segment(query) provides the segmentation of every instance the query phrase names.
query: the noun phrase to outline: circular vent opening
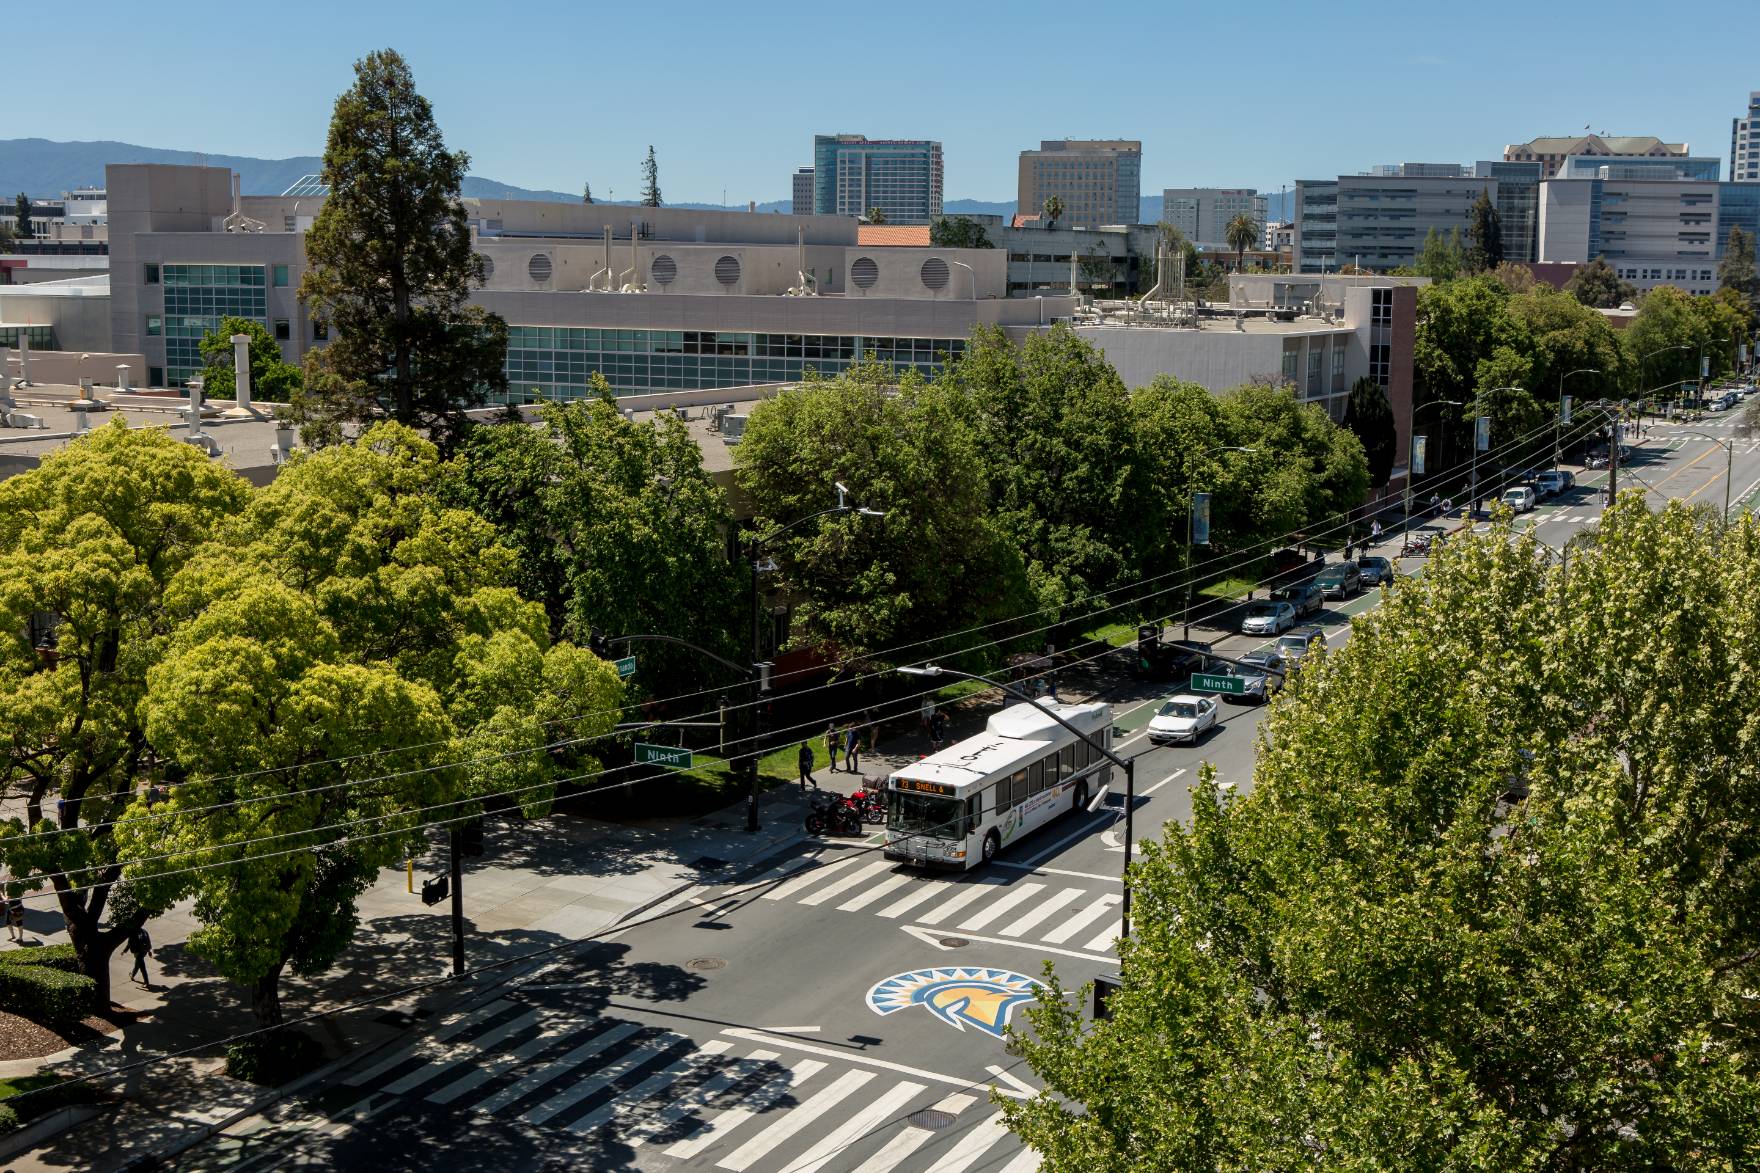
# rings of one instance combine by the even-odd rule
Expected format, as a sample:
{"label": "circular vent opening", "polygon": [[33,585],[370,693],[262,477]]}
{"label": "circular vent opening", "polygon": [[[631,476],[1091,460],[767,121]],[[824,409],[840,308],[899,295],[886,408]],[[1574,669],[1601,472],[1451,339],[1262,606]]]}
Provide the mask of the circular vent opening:
{"label": "circular vent opening", "polygon": [[923,285],[934,292],[946,288],[950,279],[950,268],[944,260],[938,257],[932,257],[923,262],[920,271],[920,277]]}
{"label": "circular vent opening", "polygon": [[489,257],[482,254],[478,254],[482,262],[483,268],[483,279],[485,283],[493,279],[495,268],[493,260]]}
{"label": "circular vent opening", "polygon": [[860,288],[865,289],[872,287],[877,281],[879,273],[878,265],[872,258],[862,257],[855,260],[850,267],[850,281]]}
{"label": "circular vent opening", "polygon": [[549,281],[553,272],[551,259],[545,254],[539,253],[533,255],[528,262],[528,274],[533,281],[541,283]]}
{"label": "circular vent opening", "polygon": [[676,261],[668,255],[661,255],[654,258],[651,264],[651,275],[654,281],[662,286],[671,284],[676,278],[678,270]]}
{"label": "circular vent opening", "polygon": [[730,255],[725,255],[717,260],[714,269],[715,276],[718,282],[725,286],[732,286],[739,282],[741,274],[741,267],[738,259]]}

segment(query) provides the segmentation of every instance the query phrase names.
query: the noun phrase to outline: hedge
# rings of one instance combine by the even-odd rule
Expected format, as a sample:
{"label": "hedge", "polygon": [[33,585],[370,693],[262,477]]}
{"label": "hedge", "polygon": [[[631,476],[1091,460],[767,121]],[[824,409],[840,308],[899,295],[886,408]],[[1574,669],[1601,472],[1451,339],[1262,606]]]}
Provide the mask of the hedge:
{"label": "hedge", "polygon": [[0,1008],[38,1022],[77,1022],[93,1011],[96,985],[90,977],[44,966],[0,964]]}
{"label": "hedge", "polygon": [[78,958],[71,944],[63,943],[45,946],[13,949],[0,951],[0,965],[20,966],[24,965],[45,967],[72,973],[79,972]]}
{"label": "hedge", "polygon": [[318,1068],[325,1060],[325,1048],[315,1039],[292,1028],[284,1027],[264,1035],[254,1036],[229,1045],[226,1052],[228,1076],[269,1087],[277,1087]]}

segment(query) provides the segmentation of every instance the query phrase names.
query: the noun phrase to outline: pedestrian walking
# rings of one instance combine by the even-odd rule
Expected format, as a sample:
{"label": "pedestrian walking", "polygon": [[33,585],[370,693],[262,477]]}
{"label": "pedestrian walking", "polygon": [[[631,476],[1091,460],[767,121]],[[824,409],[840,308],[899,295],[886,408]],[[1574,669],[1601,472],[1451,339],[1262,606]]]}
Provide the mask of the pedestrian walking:
{"label": "pedestrian walking", "polygon": [[860,736],[858,727],[852,723],[847,729],[845,735],[845,771],[853,774],[859,773]]}
{"label": "pedestrian walking", "polygon": [[1381,524],[1378,520],[1374,520],[1371,525],[1370,538],[1371,544],[1377,544],[1381,541],[1383,534],[1383,529]]}
{"label": "pedestrian walking", "polygon": [[804,796],[809,786],[817,787],[812,777],[815,761],[814,754],[810,742],[804,740],[800,746],[797,757],[797,761],[800,777],[801,792]]}
{"label": "pedestrian walking", "polygon": [[925,734],[930,733],[934,718],[936,714],[936,707],[932,693],[923,697],[919,709],[919,717],[922,730]]}
{"label": "pedestrian walking", "polygon": [[1429,502],[1429,506],[1432,513],[1440,514],[1439,504],[1440,499],[1437,493],[1432,493]]}
{"label": "pedestrian walking", "polygon": [[129,939],[128,947],[134,958],[134,964],[130,974],[132,979],[137,972],[139,983],[150,988],[150,979],[146,965],[146,959],[153,955],[150,938],[144,926],[136,929]]}
{"label": "pedestrian walking", "polygon": [[5,915],[11,939],[16,943],[23,943],[25,935],[24,906],[22,899],[14,894],[5,899]]}
{"label": "pedestrian walking", "polygon": [[829,771],[834,773],[839,771],[838,763],[841,746],[840,734],[835,721],[828,723],[825,735],[825,742],[829,765]]}
{"label": "pedestrian walking", "polygon": [[944,743],[946,734],[947,719],[944,713],[936,711],[929,722],[929,738],[932,751],[939,751]]}
{"label": "pedestrian walking", "polygon": [[877,746],[879,722],[873,708],[867,708],[863,714],[863,720],[866,748],[867,752],[871,754],[876,752]]}

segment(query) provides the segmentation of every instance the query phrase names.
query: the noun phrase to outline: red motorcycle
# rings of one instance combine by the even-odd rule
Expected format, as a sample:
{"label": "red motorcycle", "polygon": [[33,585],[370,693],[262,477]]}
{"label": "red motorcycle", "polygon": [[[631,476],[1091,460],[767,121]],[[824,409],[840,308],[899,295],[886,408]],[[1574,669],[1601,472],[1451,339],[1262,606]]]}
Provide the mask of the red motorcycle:
{"label": "red motorcycle", "polygon": [[805,830],[812,835],[832,834],[852,836],[861,834],[862,820],[860,810],[850,797],[836,792],[819,790],[809,793],[809,811],[805,818]]}
{"label": "red motorcycle", "polygon": [[884,791],[876,788],[866,787],[850,795],[850,801],[857,810],[858,816],[863,823],[871,825],[883,825],[886,821],[886,800]]}

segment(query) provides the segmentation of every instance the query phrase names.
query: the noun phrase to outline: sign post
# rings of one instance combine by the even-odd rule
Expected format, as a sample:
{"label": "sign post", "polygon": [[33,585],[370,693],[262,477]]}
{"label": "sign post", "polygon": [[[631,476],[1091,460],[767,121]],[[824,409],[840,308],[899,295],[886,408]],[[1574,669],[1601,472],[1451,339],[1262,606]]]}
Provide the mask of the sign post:
{"label": "sign post", "polygon": [[635,674],[637,663],[635,656],[626,656],[615,661],[616,670],[620,679],[627,679]]}

